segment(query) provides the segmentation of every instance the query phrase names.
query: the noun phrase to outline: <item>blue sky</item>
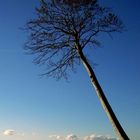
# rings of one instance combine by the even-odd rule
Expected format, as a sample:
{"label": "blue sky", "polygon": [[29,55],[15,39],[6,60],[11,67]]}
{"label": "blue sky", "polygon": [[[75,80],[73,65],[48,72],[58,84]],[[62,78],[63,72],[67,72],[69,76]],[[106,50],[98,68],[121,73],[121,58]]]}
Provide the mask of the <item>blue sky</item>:
{"label": "blue sky", "polygon": [[[0,15],[1,19],[0,24],[0,99],[0,139],[7,140],[44,140],[55,139],[58,134],[63,139],[70,134],[74,134],[80,138],[94,134],[97,136],[100,135],[109,135],[115,138],[115,134],[110,123],[99,102],[94,90],[91,85],[87,74],[83,66],[77,67],[77,71],[75,74],[71,73],[70,75],[69,82],[64,81],[66,80],[57,81],[51,78],[40,78],[38,75],[42,72],[42,68],[37,66],[32,63],[32,56],[26,55],[22,48],[27,38],[27,34],[19,29],[19,28],[24,26],[27,20],[33,17],[34,13],[34,7],[38,5],[38,0],[0,0]],[[139,103],[140,95],[140,46],[139,48],[140,40],[140,11],[139,7],[140,3],[138,0],[129,1],[125,0],[124,1],[118,0],[114,1],[110,0],[104,1],[100,0],[103,4],[113,8],[123,21],[126,27],[127,31],[120,34],[114,34],[112,40],[110,37],[106,36],[101,37],[103,47],[94,50],[92,57],[93,61],[98,64],[95,68],[96,75],[106,94],[106,95],[122,125],[131,139],[139,140],[140,136],[140,101]]]}

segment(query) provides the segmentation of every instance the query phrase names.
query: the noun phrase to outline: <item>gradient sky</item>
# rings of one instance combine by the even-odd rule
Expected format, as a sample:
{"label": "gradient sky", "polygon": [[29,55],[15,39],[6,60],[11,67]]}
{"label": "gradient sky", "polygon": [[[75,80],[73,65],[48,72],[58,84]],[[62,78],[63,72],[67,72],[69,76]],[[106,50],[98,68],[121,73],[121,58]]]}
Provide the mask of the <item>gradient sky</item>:
{"label": "gradient sky", "polygon": [[[110,123],[99,102],[94,90],[91,85],[87,73],[82,65],[78,67],[76,74],[70,73],[69,83],[64,80],[57,81],[51,78],[40,78],[38,75],[42,73],[42,69],[32,63],[32,57],[34,56],[25,55],[24,50],[22,48],[27,38],[27,33],[19,29],[23,27],[28,20],[34,16],[34,7],[39,5],[39,0],[0,0],[0,139],[5,140],[44,140],[55,139],[56,134],[63,137],[63,138],[70,134],[74,134],[81,138],[85,136],[89,136],[93,134],[98,135],[109,135],[115,138],[115,134]],[[93,62],[98,64],[95,68],[96,75],[105,92],[107,97],[123,127],[131,139],[136,140],[140,140],[140,60],[140,7],[139,9],[140,1],[138,0],[119,0],[113,1],[111,0],[101,1],[103,4],[113,8],[123,21],[127,30],[120,34],[114,34],[112,40],[110,37],[106,36],[101,37],[103,48],[95,49],[92,55]],[[50,138],[48,137],[54,135]]]}

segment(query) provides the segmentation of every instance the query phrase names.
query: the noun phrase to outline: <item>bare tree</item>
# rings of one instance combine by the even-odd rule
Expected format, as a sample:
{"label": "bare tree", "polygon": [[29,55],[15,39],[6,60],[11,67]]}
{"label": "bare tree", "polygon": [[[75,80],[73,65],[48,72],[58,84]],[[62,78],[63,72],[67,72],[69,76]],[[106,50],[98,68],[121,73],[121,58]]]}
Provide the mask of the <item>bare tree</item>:
{"label": "bare tree", "polygon": [[25,47],[30,53],[35,54],[36,58],[33,60],[37,64],[43,64],[47,66],[47,71],[43,75],[51,76],[55,78],[59,79],[63,77],[67,78],[67,72],[71,69],[73,70],[77,64],[83,63],[85,67],[90,78],[91,82],[95,89],[100,101],[103,108],[121,140],[129,140],[128,136],[127,136],[116,117],[110,105],[107,100],[101,87],[96,77],[92,67],[85,55],[85,49],[89,47],[89,46],[93,47],[97,47],[100,43],[97,38],[97,35],[104,33],[110,34],[116,32],[121,32],[124,26],[121,20],[113,13],[111,9],[106,7],[100,6],[97,0],[40,0],[40,7],[36,9],[36,17],[28,22],[26,28],[29,32],[29,39]]}

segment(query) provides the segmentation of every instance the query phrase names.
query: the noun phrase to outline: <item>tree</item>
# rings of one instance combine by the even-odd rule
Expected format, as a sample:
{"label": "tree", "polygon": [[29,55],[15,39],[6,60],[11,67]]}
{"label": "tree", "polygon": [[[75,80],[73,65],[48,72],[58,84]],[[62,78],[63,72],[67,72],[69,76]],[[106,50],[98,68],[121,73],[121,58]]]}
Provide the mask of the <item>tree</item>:
{"label": "tree", "polygon": [[122,21],[113,13],[111,9],[106,7],[100,6],[97,0],[40,0],[40,7],[36,9],[36,17],[28,22],[27,21],[26,28],[29,33],[29,37],[28,41],[25,46],[25,49],[36,56],[34,60],[35,64],[42,64],[47,66],[47,71],[43,75],[51,76],[55,78],[59,79],[63,77],[67,78],[69,69],[75,70],[74,69],[76,65],[82,63],[86,69],[91,81],[91,82],[95,89],[100,101],[103,108],[121,140],[129,140],[129,139],[116,117],[97,79],[92,67],[87,58],[85,54],[85,49],[89,47],[96,47],[100,45],[100,43],[97,38],[97,35],[104,33],[110,34],[116,32],[121,32],[124,27]]}

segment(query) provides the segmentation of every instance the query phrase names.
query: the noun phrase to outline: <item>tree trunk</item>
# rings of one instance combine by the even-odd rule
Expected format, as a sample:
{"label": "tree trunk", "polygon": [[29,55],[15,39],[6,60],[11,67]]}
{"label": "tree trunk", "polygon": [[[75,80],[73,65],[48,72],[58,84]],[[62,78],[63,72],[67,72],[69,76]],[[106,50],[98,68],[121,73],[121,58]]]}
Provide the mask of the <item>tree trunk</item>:
{"label": "tree trunk", "polygon": [[92,68],[88,62],[85,56],[84,55],[82,50],[80,46],[78,48],[78,52],[81,59],[86,69],[91,80],[91,82],[94,87],[98,97],[104,110],[106,113],[109,119],[112,124],[112,125],[116,131],[116,135],[117,134],[119,139],[122,140],[130,140],[121,126],[111,107],[106,97],[105,96],[105,95],[98,81]]}

